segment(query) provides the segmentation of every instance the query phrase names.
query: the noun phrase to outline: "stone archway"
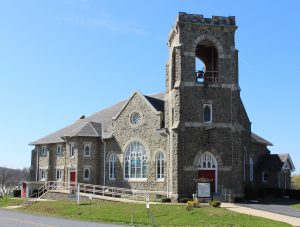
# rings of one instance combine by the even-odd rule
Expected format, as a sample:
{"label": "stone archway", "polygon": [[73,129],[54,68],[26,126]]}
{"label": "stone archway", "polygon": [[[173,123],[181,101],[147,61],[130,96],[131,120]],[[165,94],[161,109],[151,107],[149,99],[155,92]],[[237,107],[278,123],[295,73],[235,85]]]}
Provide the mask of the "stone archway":
{"label": "stone archway", "polygon": [[212,188],[212,192],[215,193],[217,192],[218,173],[217,168],[218,168],[218,164],[216,158],[209,152],[204,152],[200,157],[198,161],[198,178],[203,178],[201,177],[207,178],[212,180],[213,187]]}

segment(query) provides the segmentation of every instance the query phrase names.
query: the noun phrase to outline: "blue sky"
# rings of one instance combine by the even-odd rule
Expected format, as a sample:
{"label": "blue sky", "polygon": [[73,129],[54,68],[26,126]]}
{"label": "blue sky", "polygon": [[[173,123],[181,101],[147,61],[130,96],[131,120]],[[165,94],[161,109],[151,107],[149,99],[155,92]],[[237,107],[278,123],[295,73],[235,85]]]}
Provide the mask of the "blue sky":
{"label": "blue sky", "polygon": [[159,0],[145,1],[141,0],[111,1],[74,0],[38,1],[31,0],[23,1],[10,0],[1,2],[0,13],[0,128],[0,166],[19,168],[30,167],[30,154],[32,147],[28,146],[29,142],[33,141],[77,120],[82,114],[89,115],[118,101],[129,97],[136,88],[146,95],[164,91],[165,69],[168,51],[166,43],[169,31],[174,22],[178,12],[198,13],[208,17],[215,15],[227,16],[231,15],[235,16],[239,27],[236,33],[236,46],[239,50],[239,74],[242,99],[252,123],[252,130],[275,144],[270,150],[274,153],[290,153],[298,172],[300,171],[300,138],[299,134],[300,126],[300,57],[300,37],[299,14],[300,2],[296,0],[275,1],[205,0]]}

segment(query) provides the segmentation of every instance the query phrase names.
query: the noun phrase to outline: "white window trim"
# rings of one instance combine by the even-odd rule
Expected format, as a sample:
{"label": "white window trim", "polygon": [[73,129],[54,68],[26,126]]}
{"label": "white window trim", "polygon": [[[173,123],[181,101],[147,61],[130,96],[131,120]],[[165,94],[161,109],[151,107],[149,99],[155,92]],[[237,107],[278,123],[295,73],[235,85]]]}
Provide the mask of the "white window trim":
{"label": "white window trim", "polygon": [[[56,155],[60,155],[59,156],[63,155],[62,146],[63,145],[57,145],[56,150]],[[60,152],[57,151],[61,150],[60,151]],[[60,149],[59,150],[59,148],[60,148]]]}
{"label": "white window trim", "polygon": [[[91,144],[84,144],[83,154],[84,158],[90,158],[91,156]],[[89,147],[89,155],[86,155],[86,150],[85,152],[86,147]]]}
{"label": "white window trim", "polygon": [[[75,156],[75,147],[72,143],[70,146],[70,158],[74,158]],[[73,155],[72,153],[72,148],[74,151]]]}
{"label": "white window trim", "polygon": [[47,147],[46,146],[42,146],[41,151],[41,156],[47,156]]}
{"label": "white window trim", "polygon": [[[212,123],[212,113],[213,109],[212,108],[212,104],[203,104],[203,123]],[[205,112],[204,111],[206,106],[208,106],[210,109],[210,121],[205,121]]]}
{"label": "white window trim", "polygon": [[[115,153],[112,153],[109,158],[109,180],[113,180],[113,182],[116,178],[116,164],[117,158]],[[113,163],[113,170],[115,172],[111,173],[111,164]],[[114,158],[113,162],[112,161],[112,160],[113,156]]]}
{"label": "white window trim", "polygon": [[[147,160],[147,153],[143,144],[138,141],[131,141],[133,142],[129,143],[124,153],[124,169],[123,167],[124,173],[124,181],[127,182],[143,182],[147,181],[148,177],[148,172],[149,164]],[[127,149],[131,149],[130,147],[132,143],[138,143],[142,145],[144,150],[142,151],[144,151],[141,157],[141,178],[136,178],[130,177],[131,173],[131,162],[130,158],[129,160],[126,160],[127,156],[126,157],[127,152],[132,153],[130,152],[132,151],[128,152],[130,151]],[[146,161],[146,173],[147,177],[143,177],[143,162]],[[125,173],[126,163],[128,161],[129,163],[129,169],[128,171],[129,177],[126,177]],[[136,166],[135,169],[136,171]]]}
{"label": "white window trim", "polygon": [[[91,167],[84,167],[83,170],[83,180],[88,181],[92,180],[91,179]],[[85,171],[88,170],[89,172],[89,176],[87,179],[85,176]]]}
{"label": "white window trim", "polygon": [[[40,181],[47,181],[47,177],[48,173],[47,169],[39,169],[40,176],[38,177],[40,177]],[[45,174],[42,174],[43,173]]]}
{"label": "white window trim", "polygon": [[[62,179],[62,171],[64,170],[57,168],[55,172],[55,175],[56,181],[61,181]],[[59,178],[57,177],[58,173],[59,171],[59,175],[60,177]]]}
{"label": "white window trim", "polygon": [[[165,160],[163,152],[158,152],[156,155],[155,161],[156,171],[156,181],[164,181],[165,173]],[[163,169],[163,174],[161,173],[159,174],[164,176],[163,177],[159,177],[158,174],[157,170],[158,166],[158,157],[161,153],[162,157],[162,160],[159,160],[160,163],[161,161],[160,166],[160,171],[162,172]]]}

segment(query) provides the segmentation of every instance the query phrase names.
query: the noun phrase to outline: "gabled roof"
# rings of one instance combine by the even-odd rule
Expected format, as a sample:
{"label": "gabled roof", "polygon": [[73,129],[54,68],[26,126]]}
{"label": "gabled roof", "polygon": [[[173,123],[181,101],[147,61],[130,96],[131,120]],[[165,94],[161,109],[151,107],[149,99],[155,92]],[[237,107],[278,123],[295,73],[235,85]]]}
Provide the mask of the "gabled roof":
{"label": "gabled roof", "polygon": [[84,124],[80,127],[76,128],[75,130],[71,131],[65,135],[63,136],[66,137],[74,137],[79,136],[96,137],[101,137],[101,123],[96,122],[92,122],[90,121],[85,124]]}
{"label": "gabled roof", "polygon": [[283,154],[278,154],[278,155],[280,159],[284,164],[287,163],[290,165],[292,171],[296,170],[295,169],[295,167],[289,154],[287,153]]}
{"label": "gabled roof", "polygon": [[[123,111],[128,105],[133,98],[137,95],[141,97],[144,101],[155,113],[159,113],[161,111],[156,108],[160,108],[158,101],[154,101],[154,100],[158,100],[157,98],[153,98],[148,96],[144,96],[143,94],[138,91],[135,91],[127,101],[116,115],[112,118],[117,119]],[[164,104],[164,100],[160,100],[163,102]],[[153,105],[152,103],[153,101]]]}
{"label": "gabled roof", "polygon": [[[103,124],[103,138],[110,138],[112,134],[112,118],[118,114],[122,108],[128,101],[124,100],[111,106],[96,113],[88,117],[78,120],[72,124],[65,127],[57,131],[30,143],[30,145],[60,143],[65,141],[61,137],[70,136],[82,136],[88,133],[94,136],[97,134],[101,137],[101,127]],[[146,97],[142,95],[147,101],[155,110],[159,112],[161,110],[161,106],[156,104],[164,102],[164,93],[157,93],[159,94],[150,95]],[[151,100],[157,100],[152,102],[148,100],[149,96]],[[92,129],[95,129],[95,134]]]}
{"label": "gabled roof", "polygon": [[269,154],[265,156],[264,157],[260,163],[259,162],[258,167],[259,169],[268,170],[281,170],[286,162],[288,162],[290,166],[291,171],[294,171],[295,169],[295,168],[289,154]]}
{"label": "gabled roof", "polygon": [[262,144],[268,146],[272,146],[274,145],[270,142],[261,137],[254,133],[251,133],[252,141],[252,142]]}

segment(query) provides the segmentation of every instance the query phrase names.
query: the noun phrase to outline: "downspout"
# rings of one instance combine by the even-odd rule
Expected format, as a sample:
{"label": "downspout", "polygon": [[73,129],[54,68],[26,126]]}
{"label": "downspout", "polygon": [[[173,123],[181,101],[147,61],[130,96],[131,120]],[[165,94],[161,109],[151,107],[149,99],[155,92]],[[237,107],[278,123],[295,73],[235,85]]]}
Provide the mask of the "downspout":
{"label": "downspout", "polygon": [[37,157],[36,164],[36,181],[38,181],[39,175],[38,177],[39,167],[39,152],[36,146],[36,159]]}
{"label": "downspout", "polygon": [[167,165],[168,165],[166,173],[167,173],[166,179],[167,181],[167,198],[169,198],[169,188],[170,178],[169,180],[170,172],[170,161],[171,163],[170,156],[170,152],[171,154],[170,147],[171,149],[170,142],[170,134],[168,130],[167,129],[167,133],[166,131],[168,142],[167,141],[168,147],[168,154]]}
{"label": "downspout", "polygon": [[104,151],[103,166],[103,186],[107,185],[106,184],[106,143],[103,138],[104,134],[103,129],[103,122],[101,125],[101,139],[104,146]]}

